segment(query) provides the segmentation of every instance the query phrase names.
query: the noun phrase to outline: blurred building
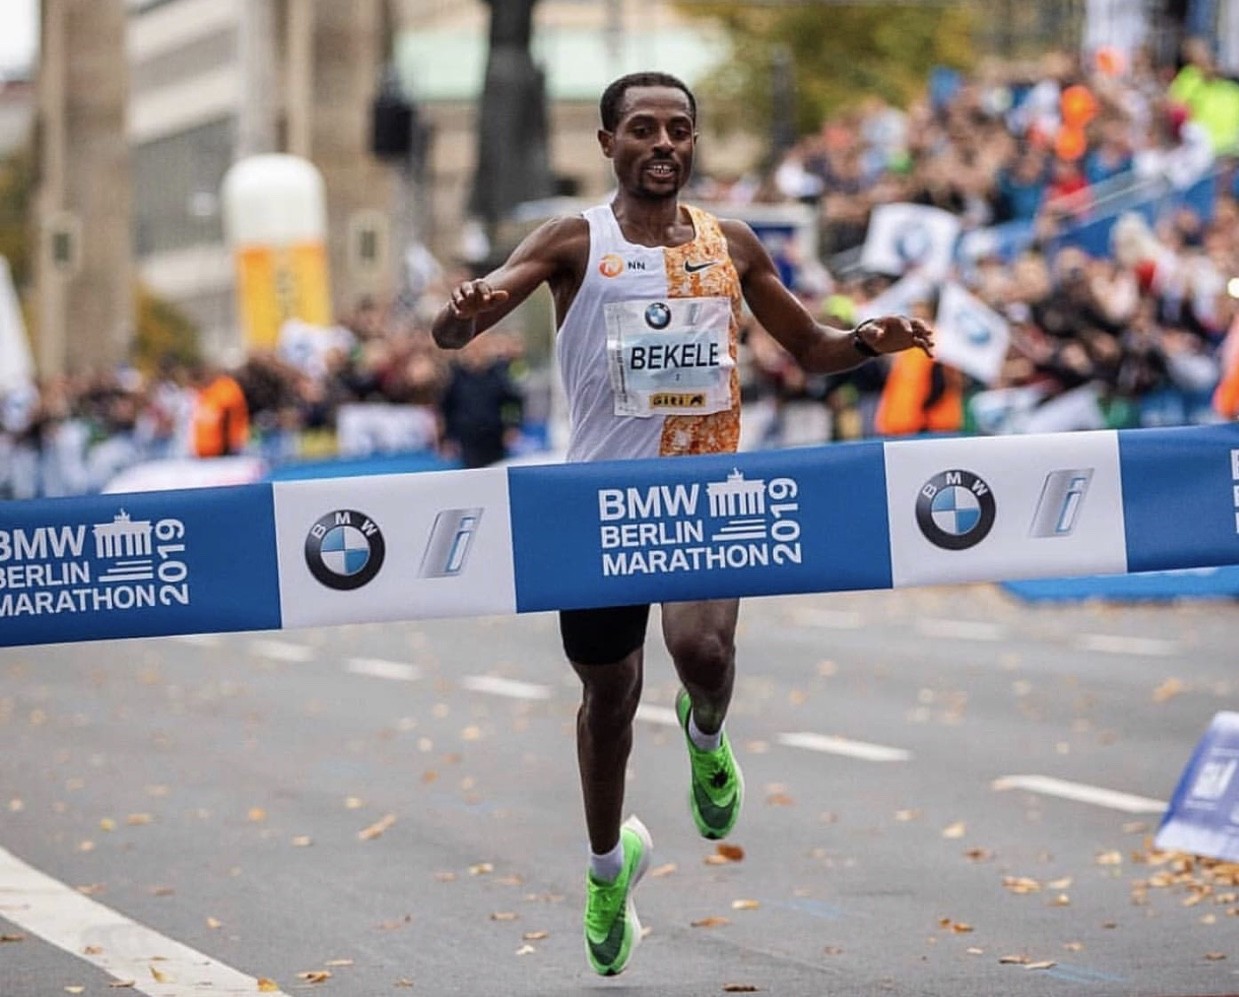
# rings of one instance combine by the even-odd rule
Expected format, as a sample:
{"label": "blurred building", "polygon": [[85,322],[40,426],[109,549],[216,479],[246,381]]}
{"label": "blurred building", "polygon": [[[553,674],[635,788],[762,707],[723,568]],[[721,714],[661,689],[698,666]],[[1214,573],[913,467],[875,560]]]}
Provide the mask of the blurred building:
{"label": "blurred building", "polygon": [[0,157],[10,154],[27,145],[30,140],[36,105],[36,93],[33,81],[25,79],[0,79]]}
{"label": "blurred building", "polygon": [[358,256],[350,236],[362,220],[385,219],[397,208],[394,173],[370,154],[370,107],[392,42],[384,0],[129,0],[127,43],[131,85],[128,125],[133,161],[135,246],[140,276],[156,292],[181,306],[203,328],[205,349],[218,355],[236,344],[233,263],[225,243],[219,199],[222,179],[234,161],[255,153],[288,152],[310,159],[323,174],[326,188],[333,303],[337,310],[347,310],[360,296],[389,294],[393,279],[386,260]]}

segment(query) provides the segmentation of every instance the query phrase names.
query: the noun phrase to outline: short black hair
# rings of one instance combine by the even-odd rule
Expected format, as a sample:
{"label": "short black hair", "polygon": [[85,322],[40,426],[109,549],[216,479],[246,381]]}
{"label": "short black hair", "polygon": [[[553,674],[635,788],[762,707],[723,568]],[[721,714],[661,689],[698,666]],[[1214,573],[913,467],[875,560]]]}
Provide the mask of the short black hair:
{"label": "short black hair", "polygon": [[603,129],[612,133],[619,123],[621,106],[627,90],[634,87],[664,87],[678,89],[686,95],[690,106],[690,114],[695,126],[697,118],[697,107],[695,98],[692,92],[682,80],[668,73],[653,71],[645,71],[625,75],[615,80],[605,89],[600,100],[600,115]]}

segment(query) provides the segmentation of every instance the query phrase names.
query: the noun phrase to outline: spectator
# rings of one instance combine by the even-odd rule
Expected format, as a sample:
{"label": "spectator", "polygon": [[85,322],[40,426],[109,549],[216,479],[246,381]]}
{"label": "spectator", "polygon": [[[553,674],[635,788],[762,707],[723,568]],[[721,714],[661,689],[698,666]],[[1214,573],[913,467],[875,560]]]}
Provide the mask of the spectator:
{"label": "spectator", "polygon": [[249,444],[249,411],[242,388],[236,379],[223,370],[200,361],[191,370],[191,382],[196,391],[192,420],[192,432],[193,454],[198,457],[217,457],[241,454]]}
{"label": "spectator", "polygon": [[523,398],[511,378],[502,337],[482,337],[461,350],[453,364],[441,403],[444,451],[451,456],[458,456],[465,468],[485,467],[504,459],[515,442],[522,422]]}

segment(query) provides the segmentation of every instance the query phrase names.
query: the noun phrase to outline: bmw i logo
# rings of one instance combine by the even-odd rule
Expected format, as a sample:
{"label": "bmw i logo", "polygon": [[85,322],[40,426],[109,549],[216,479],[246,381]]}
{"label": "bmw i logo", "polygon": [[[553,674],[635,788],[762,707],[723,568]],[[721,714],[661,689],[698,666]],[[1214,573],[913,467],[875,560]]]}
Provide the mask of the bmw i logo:
{"label": "bmw i logo", "polygon": [[317,520],[306,536],[304,551],[307,566],[314,577],[327,588],[344,591],[354,590],[367,584],[379,573],[385,556],[385,543],[381,531],[369,516],[356,510],[344,509],[330,512]]}
{"label": "bmw i logo", "polygon": [[916,520],[923,535],[935,546],[949,550],[964,550],[979,544],[990,532],[996,516],[996,502],[991,490],[984,480],[969,471],[956,469],[942,472],[929,479],[921,488],[916,501]]}
{"label": "bmw i logo", "polygon": [[645,312],[645,320],[650,327],[657,330],[665,329],[671,321],[671,313],[669,308],[664,302],[656,302],[649,305]]}

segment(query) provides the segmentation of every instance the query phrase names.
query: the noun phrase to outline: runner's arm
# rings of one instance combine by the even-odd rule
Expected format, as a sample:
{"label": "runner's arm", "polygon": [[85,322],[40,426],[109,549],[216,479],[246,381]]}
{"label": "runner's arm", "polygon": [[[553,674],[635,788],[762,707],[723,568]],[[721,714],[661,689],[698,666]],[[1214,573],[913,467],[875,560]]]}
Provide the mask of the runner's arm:
{"label": "runner's arm", "polygon": [[583,218],[566,216],[546,221],[523,240],[502,265],[482,278],[463,281],[452,289],[450,296],[433,321],[431,331],[436,344],[445,349],[458,349],[498,322],[525,300],[537,287],[579,267],[575,262],[581,253],[588,254],[588,226]]}
{"label": "runner's arm", "polygon": [[722,223],[733,261],[740,275],[744,297],[755,318],[786,349],[801,368],[810,373],[832,373],[847,370],[878,354],[893,353],[915,346],[932,356],[932,330],[920,320],[899,316],[884,316],[868,320],[853,329],[838,329],[815,321],[804,306],[782,283],[772,258],[747,223],[732,220]]}

